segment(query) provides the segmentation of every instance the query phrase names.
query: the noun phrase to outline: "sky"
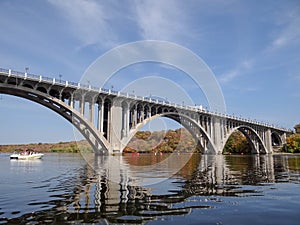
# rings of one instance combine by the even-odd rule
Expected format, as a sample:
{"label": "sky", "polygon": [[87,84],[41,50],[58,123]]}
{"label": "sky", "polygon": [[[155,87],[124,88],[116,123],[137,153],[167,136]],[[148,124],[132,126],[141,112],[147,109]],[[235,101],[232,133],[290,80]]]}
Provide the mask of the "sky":
{"label": "sky", "polygon": [[[300,4],[299,0],[257,1],[236,0],[220,1],[200,0],[176,1],[164,0],[134,1],[58,0],[0,0],[0,31],[0,67],[23,71],[28,67],[30,73],[57,78],[62,74],[62,79],[77,82],[88,82],[84,75],[86,70],[98,58],[115,47],[136,41],[155,40],[170,42],[188,49],[202,59],[214,75],[223,93],[227,113],[269,123],[291,129],[300,121]],[[12,96],[0,95],[0,144],[68,141],[75,139],[72,125],[60,116],[46,108],[30,101]],[[206,106],[205,93],[193,87],[194,83],[181,71],[168,65],[157,63],[140,63],[118,71],[105,86],[139,94],[138,86],[129,86],[134,82],[146,85],[147,78],[160,78],[157,89],[166,91],[157,93],[149,88],[149,95],[161,97],[174,101],[183,102],[177,93],[178,84],[182,85],[183,92],[191,97],[193,104]],[[170,83],[173,79],[174,89],[158,87],[166,80]]]}

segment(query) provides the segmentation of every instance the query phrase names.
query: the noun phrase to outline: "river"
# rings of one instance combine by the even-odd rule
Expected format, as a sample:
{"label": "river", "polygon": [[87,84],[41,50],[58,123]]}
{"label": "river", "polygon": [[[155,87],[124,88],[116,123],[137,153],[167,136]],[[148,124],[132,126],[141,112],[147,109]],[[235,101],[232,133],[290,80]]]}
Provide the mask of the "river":
{"label": "river", "polygon": [[42,160],[32,160],[24,161],[10,160],[8,154],[0,154],[0,224],[10,223],[19,224],[165,224],[276,224],[299,224],[300,218],[300,155],[255,155],[251,156],[223,155],[214,156],[194,154],[169,155],[139,154],[129,154],[122,156],[98,156],[84,159],[81,154],[53,153],[47,153]]}

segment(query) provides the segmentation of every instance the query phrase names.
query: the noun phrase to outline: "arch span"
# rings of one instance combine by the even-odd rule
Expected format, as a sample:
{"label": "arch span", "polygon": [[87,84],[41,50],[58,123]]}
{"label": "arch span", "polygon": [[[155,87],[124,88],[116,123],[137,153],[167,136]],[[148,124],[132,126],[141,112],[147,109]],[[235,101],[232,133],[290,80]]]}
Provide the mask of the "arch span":
{"label": "arch span", "polygon": [[212,154],[216,154],[216,149],[210,137],[204,128],[202,127],[195,121],[189,117],[187,115],[176,112],[163,112],[164,111],[161,112],[143,120],[143,122],[137,124],[137,125],[134,130],[133,128],[127,137],[123,138],[122,142],[124,148],[127,146],[130,141],[134,136],[143,126],[151,121],[160,117],[165,117],[173,120],[177,122],[187,129],[201,149],[202,154],[203,153]]}
{"label": "arch span", "polygon": [[239,131],[245,136],[247,140],[250,144],[252,150],[251,153],[256,154],[260,154],[258,153],[264,154],[268,153],[267,149],[264,143],[258,134],[252,127],[244,125],[239,125],[241,126],[238,126],[229,131],[224,140],[222,148],[222,153],[229,138],[234,132]]}
{"label": "arch span", "polygon": [[35,90],[28,87],[20,86],[15,86],[11,87],[11,85],[7,84],[0,84],[0,94],[6,94],[11,95],[23,98],[37,103],[44,106],[49,109],[55,112],[64,118],[75,126],[78,130],[86,139],[91,146],[96,150],[109,150],[109,144],[102,134],[99,133],[88,120],[84,119],[77,111],[62,101],[52,96],[45,93],[39,91],[35,91]]}
{"label": "arch span", "polygon": [[280,134],[275,131],[274,130],[271,134],[272,146],[279,146],[277,147],[283,146],[283,141],[280,135]]}

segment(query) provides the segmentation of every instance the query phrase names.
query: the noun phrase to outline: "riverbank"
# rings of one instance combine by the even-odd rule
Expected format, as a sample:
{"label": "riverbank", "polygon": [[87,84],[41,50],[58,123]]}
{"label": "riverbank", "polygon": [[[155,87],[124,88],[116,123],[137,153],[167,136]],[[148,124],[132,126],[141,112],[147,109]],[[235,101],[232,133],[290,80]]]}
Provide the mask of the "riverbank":
{"label": "riverbank", "polygon": [[[175,130],[161,131],[155,131],[151,132],[147,131],[138,131],[124,149],[124,153],[149,153],[153,152],[158,153],[171,153],[175,151],[180,153],[189,152],[201,152],[198,144],[187,130],[183,128],[180,128]],[[41,152],[45,153],[50,152],[58,152],[75,153],[80,152],[79,146],[90,149],[90,147],[87,141],[83,140],[78,142],[74,141],[69,142],[49,143],[24,144],[0,145],[0,153],[14,152],[16,150],[25,150],[30,149],[36,152]],[[235,154],[240,155],[247,154],[251,154],[252,149],[245,136],[239,132],[235,132],[229,137],[223,150],[223,154]],[[287,144],[284,152],[282,148],[278,148],[274,149],[274,153],[300,153],[300,136],[295,135],[287,138]]]}
{"label": "riverbank", "polygon": [[[0,146],[0,153],[9,153],[13,152],[17,150],[25,150],[30,149],[36,152],[48,153],[49,152],[61,152],[76,153],[80,151],[78,145],[79,144],[75,141],[71,141],[69,142],[49,143],[41,143],[21,144],[1,145]],[[79,141],[81,146],[82,144],[87,145],[89,144],[85,141]]]}
{"label": "riverbank", "polygon": [[[124,153],[135,153],[133,152],[145,153],[156,152],[171,153],[175,150],[178,152],[198,152],[200,151],[195,141],[191,135],[186,129],[181,128],[176,130],[160,131],[148,132],[150,131],[140,131],[136,133],[136,134],[124,149]],[[69,142],[49,143],[25,144],[13,145],[0,145],[0,152],[4,153],[13,152],[16,150],[24,150],[31,149],[32,151],[45,153],[50,152],[68,152],[73,153],[80,152],[78,145],[86,147],[90,148],[87,141],[83,140],[78,142],[74,141]]]}

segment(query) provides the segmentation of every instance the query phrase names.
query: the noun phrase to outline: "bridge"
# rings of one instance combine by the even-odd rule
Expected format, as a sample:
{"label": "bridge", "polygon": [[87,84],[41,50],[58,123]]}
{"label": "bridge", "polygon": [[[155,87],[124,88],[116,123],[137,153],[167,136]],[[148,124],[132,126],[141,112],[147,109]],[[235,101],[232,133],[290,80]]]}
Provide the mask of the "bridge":
{"label": "bridge", "polygon": [[0,68],[0,93],[16,96],[27,99],[42,105],[54,111],[73,124],[86,139],[96,152],[107,152],[111,154],[115,152],[122,152],[123,150],[138,130],[151,120],[160,117],[165,117],[176,121],[186,128],[194,137],[203,154],[222,154],[226,142],[232,133],[236,131],[240,131],[244,134],[251,146],[252,153],[257,154],[264,154],[273,153],[275,149],[285,144],[286,136],[290,131],[286,129],[277,127],[269,124],[211,111],[195,106],[182,105],[148,97],[144,97],[112,90],[105,89],[68,81],[36,75],[25,72],[21,72]]}

